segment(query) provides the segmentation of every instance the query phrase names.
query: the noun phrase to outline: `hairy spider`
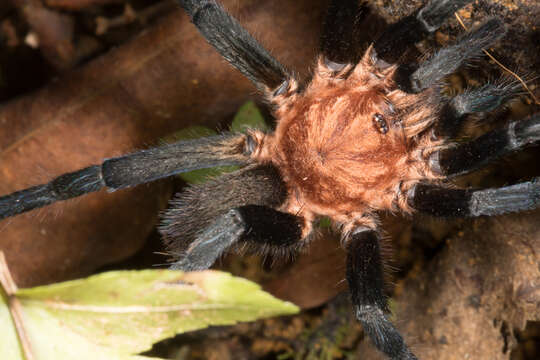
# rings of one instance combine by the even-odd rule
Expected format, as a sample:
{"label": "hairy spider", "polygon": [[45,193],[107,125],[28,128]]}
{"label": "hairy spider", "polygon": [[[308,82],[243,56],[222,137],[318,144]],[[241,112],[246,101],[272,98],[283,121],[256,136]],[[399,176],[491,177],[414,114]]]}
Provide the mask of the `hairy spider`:
{"label": "hairy spider", "polygon": [[231,248],[248,245],[260,249],[286,252],[306,245],[313,233],[313,224],[322,216],[328,216],[341,230],[347,254],[347,278],[357,318],[378,348],[392,359],[416,359],[385,314],[389,310],[383,288],[383,269],[377,213],[382,211],[421,212],[444,217],[494,215],[537,208],[540,201],[540,184],[538,180],[487,190],[455,189],[446,180],[475,170],[496,158],[540,140],[540,114],[535,115],[490,132],[470,142],[453,145],[448,139],[455,135],[468,114],[493,110],[513,94],[514,86],[502,83],[488,84],[448,99],[440,94],[440,80],[504,35],[505,29],[501,21],[494,18],[472,30],[453,45],[443,48],[419,65],[393,64],[410,45],[440,27],[447,17],[470,1],[466,0],[433,0],[413,14],[392,25],[359,57],[354,50],[354,24],[360,11],[357,0],[332,0],[321,40],[321,50],[310,83],[303,85],[262,47],[215,0],[180,0],[181,4],[205,38],[228,61],[252,81],[273,106],[278,125],[273,133],[251,130],[244,134],[229,133],[195,140],[183,141],[106,160],[101,164],[60,176],[48,183],[0,197],[0,219],[60,201],[96,191],[104,187],[115,190],[196,169],[228,165],[242,165],[241,169],[190,188],[175,199],[163,217],[161,231],[170,252],[175,258],[172,269],[195,270],[209,268],[218,257]]}

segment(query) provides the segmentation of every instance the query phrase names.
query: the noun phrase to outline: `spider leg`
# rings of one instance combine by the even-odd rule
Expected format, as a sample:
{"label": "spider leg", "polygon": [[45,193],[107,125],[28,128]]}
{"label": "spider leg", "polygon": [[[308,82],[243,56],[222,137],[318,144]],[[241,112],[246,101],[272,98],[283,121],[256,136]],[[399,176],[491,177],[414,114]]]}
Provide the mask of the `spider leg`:
{"label": "spider leg", "polygon": [[265,206],[249,205],[232,209],[219,216],[198,234],[196,240],[192,242],[183,256],[170,267],[174,269],[188,271],[201,270],[209,268],[228,248],[240,242],[249,242],[257,246],[262,246],[282,248],[290,248],[299,243],[302,238],[304,220],[297,216],[281,212]]}
{"label": "spider leg", "polygon": [[490,216],[535,209],[540,206],[540,178],[536,178],[531,181],[498,188],[480,190],[466,189],[450,189],[440,186],[428,184],[419,184],[414,188],[412,197],[409,200],[412,207],[419,211],[436,216],[445,217],[473,217],[485,215]]}
{"label": "spider leg", "polygon": [[271,56],[269,52],[260,45],[231,15],[227,13],[221,5],[214,0],[179,0],[182,7],[186,10],[195,26],[211,45],[232,65],[248,78],[261,90],[272,90],[281,88],[281,84],[286,82],[292,77],[278,61]]}
{"label": "spider leg", "polygon": [[444,77],[452,73],[467,60],[479,55],[483,49],[494,43],[505,35],[506,31],[503,22],[499,19],[494,18],[486,22],[459,39],[456,44],[440,49],[437,53],[418,67],[410,76],[410,85],[401,84],[409,88],[414,92],[419,92],[433,86]]}
{"label": "spider leg", "polygon": [[437,133],[440,136],[455,137],[461,129],[462,125],[468,114],[482,112],[492,111],[504,103],[513,96],[518,88],[515,83],[510,83],[498,82],[500,83],[487,84],[479,88],[468,90],[452,98],[445,106],[442,110],[441,118],[438,124]]}
{"label": "spider leg", "polygon": [[228,134],[193,140],[183,141],[137,152],[116,158],[107,159],[100,165],[91,166],[74,172],[62,175],[45,184],[36,186],[0,197],[0,219],[12,216],[59,201],[69,199],[100,190],[105,187],[115,190],[148,182],[180,173],[203,168],[207,168],[225,165],[246,164],[249,158],[246,150],[249,146],[249,140],[246,135]]}
{"label": "spider leg", "polygon": [[451,177],[461,175],[475,170],[500,157],[520,149],[526,146],[540,141],[540,112],[523,120],[512,122],[506,127],[489,132],[472,141],[463,143],[451,148],[445,149],[435,153],[432,157],[431,161],[433,169],[439,173]]}
{"label": "spider leg", "polygon": [[163,215],[160,231],[171,255],[176,258],[181,258],[192,244],[198,241],[201,229],[217,228],[224,220],[217,220],[233,209],[239,209],[251,205],[277,209],[284,203],[287,197],[287,189],[277,169],[271,165],[261,165],[253,164],[231,173],[225,174],[203,183],[191,186],[171,201],[169,209]]}
{"label": "spider leg", "polygon": [[379,350],[383,352],[392,359],[406,359],[411,360],[416,358],[408,348],[399,332],[384,314],[389,311],[386,295],[384,293],[384,284],[383,263],[380,253],[379,235],[372,229],[360,228],[350,234],[346,244],[347,256],[347,270],[346,274],[357,318],[361,323],[364,329]]}
{"label": "spider leg", "polygon": [[347,63],[357,63],[360,59],[357,29],[359,23],[366,15],[365,7],[360,5],[359,0],[332,0],[329,5],[325,19],[320,42],[321,52],[324,56],[328,66],[336,71],[341,70]]}
{"label": "spider leg", "polygon": [[426,36],[439,28],[449,16],[472,0],[434,0],[429,2],[423,8],[391,25],[384,32],[375,43],[375,49],[379,58],[389,63],[396,63],[409,46],[419,41]]}

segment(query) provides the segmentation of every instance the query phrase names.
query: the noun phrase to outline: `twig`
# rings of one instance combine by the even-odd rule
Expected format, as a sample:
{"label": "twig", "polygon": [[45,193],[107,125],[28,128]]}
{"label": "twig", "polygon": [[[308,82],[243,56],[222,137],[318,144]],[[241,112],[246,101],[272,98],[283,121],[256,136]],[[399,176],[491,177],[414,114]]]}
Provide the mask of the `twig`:
{"label": "twig", "polygon": [[[517,79],[522,85],[525,89],[530,95],[535,103],[535,104],[540,105],[540,101],[536,98],[534,94],[529,88],[525,82],[515,73],[509,69],[501,63],[487,51],[488,50],[483,49],[483,52],[500,67],[505,71],[507,72]],[[454,14],[461,26],[467,31],[468,31],[468,29],[460,17],[457,12]]]}
{"label": "twig", "polygon": [[14,295],[17,291],[17,287],[11,275],[3,252],[0,250],[0,287],[5,293],[7,297],[9,310],[14,323],[23,353],[25,360],[34,360],[35,357],[32,351],[31,344],[24,326],[22,307],[19,299]]}
{"label": "twig", "polygon": [[69,14],[59,12],[44,6],[41,0],[10,0],[13,5],[25,20],[34,34],[33,44],[40,49],[46,60],[58,70],[65,70],[72,67],[76,63],[74,37],[75,25],[73,16]]}

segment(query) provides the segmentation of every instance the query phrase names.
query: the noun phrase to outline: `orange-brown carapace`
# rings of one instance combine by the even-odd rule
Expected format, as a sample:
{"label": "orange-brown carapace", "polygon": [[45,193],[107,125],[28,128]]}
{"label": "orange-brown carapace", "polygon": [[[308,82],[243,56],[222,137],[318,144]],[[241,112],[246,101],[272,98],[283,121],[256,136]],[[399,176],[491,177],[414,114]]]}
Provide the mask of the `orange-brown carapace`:
{"label": "orange-brown carapace", "polygon": [[436,179],[437,175],[429,167],[430,154],[441,148],[442,142],[433,138],[432,132],[426,131],[434,122],[438,113],[438,107],[431,89],[417,94],[409,94],[398,89],[393,79],[396,68],[378,60],[371,46],[357,66],[347,65],[336,71],[322,59],[318,61],[312,80],[305,90],[298,94],[295,83],[289,83],[286,96],[278,95],[271,100],[276,103],[277,128],[273,134],[251,133],[259,144],[252,157],[261,162],[271,162],[279,169],[288,189],[288,199],[282,210],[300,215],[309,223],[318,216],[328,216],[346,228],[357,225],[374,226],[377,221],[372,212],[380,210],[397,210],[410,211],[406,198],[406,192],[417,182],[424,179]]}

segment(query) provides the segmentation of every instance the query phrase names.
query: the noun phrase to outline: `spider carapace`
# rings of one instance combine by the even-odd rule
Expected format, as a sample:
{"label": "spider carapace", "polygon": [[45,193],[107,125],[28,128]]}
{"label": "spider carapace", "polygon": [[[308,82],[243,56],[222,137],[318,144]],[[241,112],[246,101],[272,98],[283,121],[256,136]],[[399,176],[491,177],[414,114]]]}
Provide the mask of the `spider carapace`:
{"label": "spider carapace", "polygon": [[343,244],[347,252],[346,275],[356,316],[377,348],[392,359],[417,359],[387,316],[388,304],[384,289],[384,262],[381,251],[377,211],[421,212],[442,217],[496,215],[538,208],[540,201],[540,183],[537,179],[495,189],[459,189],[449,184],[449,179],[478,169],[495,159],[540,141],[540,114],[534,114],[467,142],[451,142],[469,114],[489,112],[502,104],[515,93],[516,84],[508,81],[495,82],[467,90],[453,97],[441,96],[441,80],[506,34],[505,26],[498,18],[489,19],[419,64],[396,64],[408,47],[437,30],[448,17],[471,0],[432,0],[412,14],[391,25],[362,53],[358,52],[355,25],[362,16],[362,8],[357,0],[331,0],[322,33],[320,51],[311,80],[304,85],[274,58],[215,0],[179,0],[181,5],[204,37],[227,61],[252,81],[273,108],[277,126],[271,134],[251,129],[245,134],[228,133],[216,136],[174,143],[106,160],[99,164],[57,177],[50,182],[0,197],[0,219],[102,189],[120,189],[196,169],[239,164],[240,169],[187,189],[176,197],[162,217],[161,233],[174,260],[171,268],[187,270],[207,269],[225,252],[236,247],[286,253],[307,244],[313,232],[313,224],[321,216],[329,216],[342,232]]}
{"label": "spider carapace", "polygon": [[321,58],[318,62],[311,82],[302,93],[298,93],[296,84],[287,83],[272,100],[276,105],[277,128],[273,134],[251,133],[258,143],[252,156],[256,161],[272,163],[277,167],[288,189],[288,199],[282,210],[289,213],[300,215],[307,220],[307,227],[319,216],[328,216],[348,229],[363,225],[376,228],[375,211],[388,210],[399,210],[410,212],[406,194],[414,184],[422,180],[433,180],[440,177],[428,166],[431,154],[441,149],[443,141],[435,139],[427,130],[435,121],[439,110],[432,88],[417,94],[409,94],[399,89],[393,78],[397,68],[377,59],[374,48],[370,47],[357,65],[340,65]]}

